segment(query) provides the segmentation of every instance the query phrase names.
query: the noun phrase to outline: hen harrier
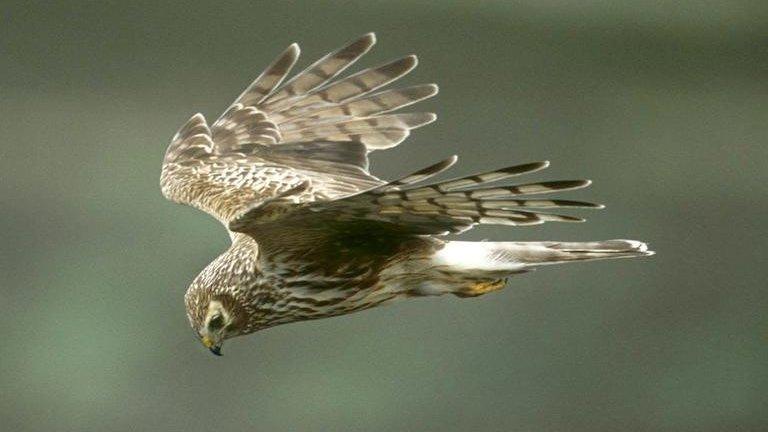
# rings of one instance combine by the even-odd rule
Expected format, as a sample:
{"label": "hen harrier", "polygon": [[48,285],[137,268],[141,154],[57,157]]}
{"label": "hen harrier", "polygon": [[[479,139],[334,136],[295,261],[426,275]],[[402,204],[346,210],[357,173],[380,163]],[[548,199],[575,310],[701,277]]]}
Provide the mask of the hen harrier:
{"label": "hen harrier", "polygon": [[585,202],[528,198],[532,195],[583,188],[591,183],[586,180],[558,181],[505,185],[496,182],[547,168],[548,162],[527,163],[440,182],[424,182],[457,162],[455,156],[394,181],[385,182],[369,173],[368,153],[397,146],[414,129],[435,121],[434,113],[391,113],[437,94],[438,88],[433,84],[377,91],[411,71],[418,64],[416,56],[409,56],[341,78],[335,78],[372,48],[376,38],[372,32],[325,56],[284,82],[299,56],[299,45],[291,45],[209,126],[202,114],[195,114],[175,133],[164,157],[160,185],[165,198],[201,209],[227,225],[232,245],[193,280],[185,296],[188,319],[204,345],[219,356],[223,340],[280,324],[341,315],[370,308],[402,298],[450,294],[460,297],[473,297],[503,288],[508,277],[548,264],[651,255],[644,243],[628,240],[581,242],[471,242],[442,240],[441,235],[463,232],[479,224],[522,226],[549,222],[581,222],[582,218],[542,212],[538,209],[602,206]]}

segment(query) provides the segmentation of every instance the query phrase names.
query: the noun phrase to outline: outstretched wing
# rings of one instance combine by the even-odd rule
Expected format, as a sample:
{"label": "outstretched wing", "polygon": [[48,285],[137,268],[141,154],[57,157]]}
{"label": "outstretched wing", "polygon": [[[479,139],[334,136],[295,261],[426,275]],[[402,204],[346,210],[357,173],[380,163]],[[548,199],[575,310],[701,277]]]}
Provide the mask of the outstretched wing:
{"label": "outstretched wing", "polygon": [[331,199],[369,189],[384,183],[368,173],[368,153],[373,150],[391,148],[404,140],[411,130],[434,121],[434,113],[390,113],[398,109],[435,95],[438,87],[430,84],[383,91],[377,90],[410,72],[417,64],[416,56],[409,56],[338,79],[338,75],[369,51],[376,41],[372,32],[323,57],[289,80],[284,81],[299,57],[299,45],[292,44],[255,80],[210,127],[202,114],[196,114],[175,134],[165,156],[161,176],[161,190],[168,199],[204,210],[226,223],[250,206],[300,188],[302,193],[293,193],[291,199],[297,203]]}
{"label": "outstretched wing", "polygon": [[[480,224],[523,226],[550,222],[582,222],[583,218],[546,212],[539,209],[576,208],[602,208],[599,204],[567,200],[532,198],[527,196],[585,188],[591,183],[587,180],[570,180],[504,185],[494,185],[509,178],[541,170],[549,166],[547,161],[514,166],[450,180],[426,184],[421,183],[451,166],[458,160],[455,156],[397,180],[336,200],[295,204],[289,200],[280,197],[254,206],[229,224],[230,231],[248,233],[270,252],[271,245],[284,249],[309,251],[324,247],[323,242],[336,242],[347,246],[351,240],[369,238],[372,242],[381,237],[410,237],[418,235],[441,235],[461,232]],[[301,227],[301,233],[295,233],[295,227]]]}

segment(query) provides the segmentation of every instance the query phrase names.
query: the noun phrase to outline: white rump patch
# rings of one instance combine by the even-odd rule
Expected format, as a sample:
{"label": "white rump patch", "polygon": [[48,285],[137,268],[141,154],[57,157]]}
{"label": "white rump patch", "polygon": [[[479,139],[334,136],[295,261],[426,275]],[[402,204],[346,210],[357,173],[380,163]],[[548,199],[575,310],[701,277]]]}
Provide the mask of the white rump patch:
{"label": "white rump patch", "polygon": [[500,248],[500,244],[493,242],[473,242],[453,241],[447,243],[445,247],[436,253],[433,258],[433,263],[438,266],[445,266],[460,270],[486,270],[490,271],[505,270],[513,271],[521,269],[525,267],[523,263],[506,260],[500,258],[506,256]]}

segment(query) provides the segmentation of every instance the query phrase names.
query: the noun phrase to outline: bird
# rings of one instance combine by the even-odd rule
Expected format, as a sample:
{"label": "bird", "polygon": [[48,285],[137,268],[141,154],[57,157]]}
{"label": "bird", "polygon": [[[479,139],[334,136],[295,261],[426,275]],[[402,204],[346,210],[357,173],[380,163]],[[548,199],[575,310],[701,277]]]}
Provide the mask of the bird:
{"label": "bird", "polygon": [[459,298],[477,297],[504,288],[510,278],[544,265],[653,255],[644,242],[629,240],[574,242],[540,241],[450,241],[445,235],[462,233],[478,225],[528,226],[549,222],[580,222],[585,219],[557,213],[563,208],[602,208],[599,204],[572,200],[546,199],[537,196],[588,187],[590,180],[575,180],[511,183],[507,180],[548,168],[549,161],[520,164],[436,182],[433,177],[448,170],[457,160],[456,155],[395,180],[384,181],[369,173],[369,153],[396,147],[414,130],[436,120],[435,113],[398,111],[438,94],[437,84],[423,84],[397,88],[387,87],[417,67],[417,56],[410,55],[342,77],[343,72],[368,52],[377,41],[371,32],[345,44],[288,78],[301,53],[298,44],[291,44],[259,75],[215,121],[209,124],[201,113],[193,115],[172,138],[163,160],[159,187],[167,199],[205,211],[226,226],[232,244],[193,279],[184,297],[187,317],[200,342],[214,354],[221,355],[223,341],[282,324],[343,315],[410,298],[451,294]]}

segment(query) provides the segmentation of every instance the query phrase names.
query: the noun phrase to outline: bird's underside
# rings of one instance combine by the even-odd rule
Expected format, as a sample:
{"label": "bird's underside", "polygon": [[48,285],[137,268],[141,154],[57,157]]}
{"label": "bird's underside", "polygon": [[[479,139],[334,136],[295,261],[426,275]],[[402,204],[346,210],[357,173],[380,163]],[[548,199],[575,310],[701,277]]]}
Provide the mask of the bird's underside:
{"label": "bird's underside", "polygon": [[581,222],[582,218],[558,213],[562,208],[600,208],[595,204],[577,201],[529,197],[587,187],[590,181],[579,180],[513,183],[506,180],[547,168],[548,162],[522,164],[449,180],[430,180],[456,163],[455,156],[394,181],[384,182],[369,173],[368,153],[397,146],[414,129],[434,121],[434,113],[392,113],[438,93],[436,84],[381,90],[416,67],[416,56],[409,56],[341,78],[336,77],[373,47],[375,36],[369,33],[332,52],[289,79],[285,79],[299,56],[299,46],[292,44],[210,125],[201,114],[194,115],[174,136],[164,158],[160,189],[168,199],[207,211],[227,226],[233,245],[205,268],[194,280],[185,297],[189,320],[205,345],[218,354],[223,340],[282,323],[346,314],[400,298],[450,293],[460,297],[474,297],[503,287],[507,277],[547,264],[650,255],[644,243],[626,240],[571,243],[553,242],[467,242],[442,240],[441,235],[463,232],[479,224],[521,226],[552,222]]}

